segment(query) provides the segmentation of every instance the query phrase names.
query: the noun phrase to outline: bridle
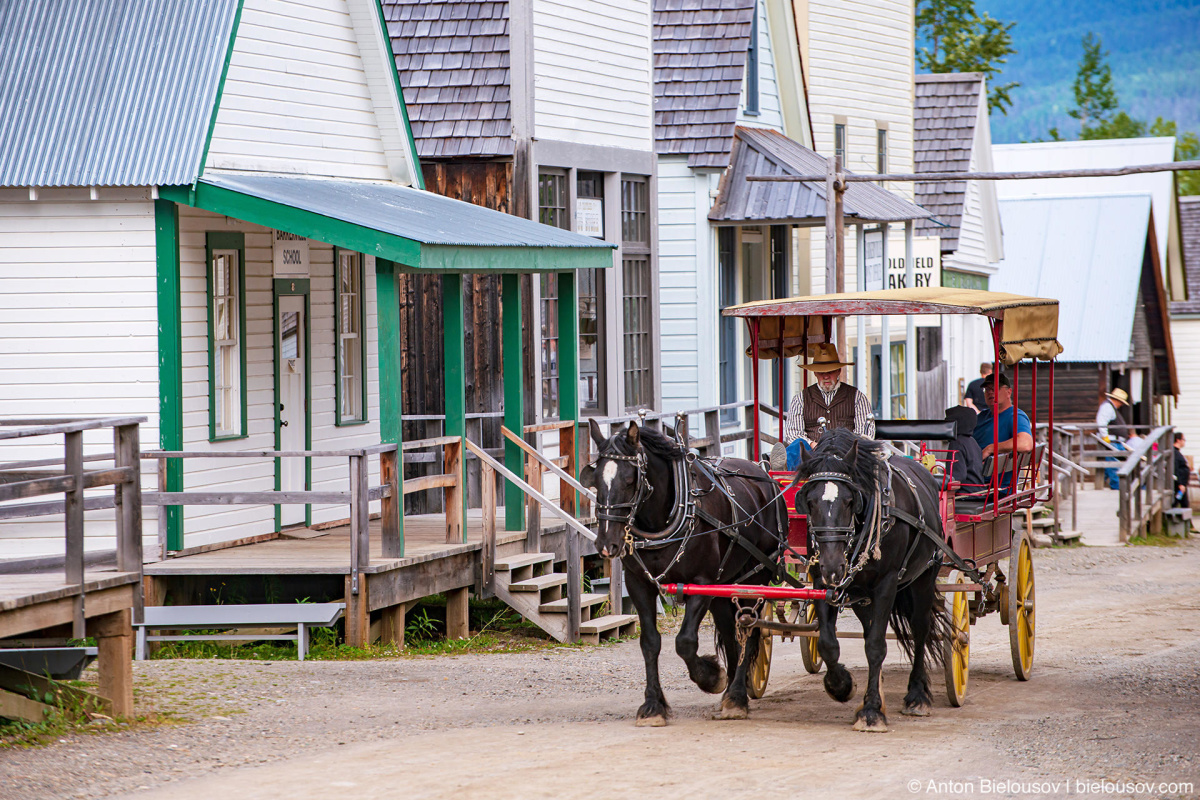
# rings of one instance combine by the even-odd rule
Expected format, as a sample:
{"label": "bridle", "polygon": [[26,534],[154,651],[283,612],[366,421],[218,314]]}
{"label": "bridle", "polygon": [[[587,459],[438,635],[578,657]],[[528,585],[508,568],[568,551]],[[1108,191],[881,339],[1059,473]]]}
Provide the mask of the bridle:
{"label": "bridle", "polygon": [[855,496],[854,512],[851,524],[847,525],[814,525],[809,523],[808,530],[813,539],[817,544],[848,543],[851,537],[859,527],[854,523],[858,522],[864,506],[864,498],[862,490],[854,483],[849,475],[832,471],[815,473],[805,478],[806,487],[818,483],[830,482],[842,484],[850,488]]}
{"label": "bridle", "polygon": [[647,461],[644,450],[639,445],[634,456],[619,454],[602,454],[598,457],[596,465],[605,460],[631,463],[635,464],[637,472],[636,480],[637,489],[632,499],[621,503],[596,503],[596,518],[602,521],[624,523],[627,532],[633,530],[635,518],[641,506],[654,490],[647,477]]}
{"label": "bridle", "polygon": [[[865,513],[868,499],[862,488],[855,484],[848,474],[830,471],[813,473],[805,478],[806,485],[830,482],[846,485],[854,493],[855,499],[851,523],[847,525],[809,525],[808,530],[814,545],[809,556],[810,563],[819,563],[821,544],[842,544],[847,551],[846,558],[848,566],[846,573],[834,589],[838,595],[833,605],[847,605],[857,601],[848,600],[847,592],[856,574],[864,568],[869,560],[880,558],[880,541],[884,533],[891,528],[894,520],[889,512],[890,500],[891,464],[884,460],[888,475],[876,488],[869,513]],[[853,537],[861,528],[868,528],[863,536]]]}

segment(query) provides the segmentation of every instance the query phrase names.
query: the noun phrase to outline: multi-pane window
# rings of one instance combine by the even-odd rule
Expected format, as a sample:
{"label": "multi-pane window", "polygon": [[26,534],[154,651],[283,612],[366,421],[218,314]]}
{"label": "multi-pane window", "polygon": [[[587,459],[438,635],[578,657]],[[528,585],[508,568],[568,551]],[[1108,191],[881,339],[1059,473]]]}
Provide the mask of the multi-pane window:
{"label": "multi-pane window", "polygon": [[622,254],[623,302],[624,400],[627,410],[653,406],[651,305],[652,293],[652,275],[650,253],[650,225],[647,178],[623,178],[621,185]]}
{"label": "multi-pane window", "polygon": [[887,171],[887,129],[879,129],[877,132],[877,172],[884,175]]}
{"label": "multi-pane window", "polygon": [[834,126],[834,147],[835,155],[840,159],[843,166],[846,164],[846,124],[837,122]]}
{"label": "multi-pane window", "polygon": [[236,232],[210,232],[206,235],[208,323],[209,345],[209,437],[213,440],[244,437],[246,427],[244,305],[244,280],[243,273],[244,235]]}
{"label": "multi-pane window", "polygon": [[891,343],[890,350],[890,411],[891,419],[908,419],[906,404],[907,400],[906,388],[905,353],[906,348],[904,342]]}
{"label": "multi-pane window", "polygon": [[[577,274],[579,313],[580,377],[579,396],[581,408],[584,412],[605,413],[605,389],[604,329],[605,309],[604,270],[579,270]],[[604,196],[603,173],[579,171],[576,177],[576,196],[581,200],[599,201],[600,211],[600,233],[603,237],[603,202]]]}
{"label": "multi-pane window", "polygon": [[335,280],[336,288],[336,317],[335,321],[337,356],[336,368],[337,402],[337,424],[343,424],[366,421],[365,391],[366,359],[364,334],[363,269],[361,254],[339,250]]}
{"label": "multi-pane window", "polygon": [[[544,418],[555,418],[559,416],[558,303],[557,275],[553,273],[544,273],[539,276],[541,304],[541,369],[542,413]],[[569,228],[567,177],[564,173],[540,173],[538,182],[539,210],[539,222],[563,229]]]}
{"label": "multi-pane window", "polygon": [[759,80],[758,12],[756,2],[751,24],[751,30],[748,45],[746,67],[746,88],[745,115],[756,115],[760,114]]}
{"label": "multi-pane window", "polygon": [[[736,401],[737,318],[721,315],[718,320],[719,346],[719,401],[722,405]],[[720,227],[717,232],[718,250],[718,300],[720,309],[737,304],[735,251],[736,229],[732,227]],[[732,423],[737,421],[737,409],[726,409],[721,412],[721,422]]]}

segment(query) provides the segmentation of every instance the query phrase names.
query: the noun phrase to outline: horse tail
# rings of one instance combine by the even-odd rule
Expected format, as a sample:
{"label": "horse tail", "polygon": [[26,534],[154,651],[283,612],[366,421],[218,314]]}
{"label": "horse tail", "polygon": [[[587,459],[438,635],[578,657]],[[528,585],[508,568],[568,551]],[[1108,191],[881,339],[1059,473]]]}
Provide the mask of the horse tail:
{"label": "horse tail", "polygon": [[[890,622],[898,643],[910,662],[913,658],[915,641],[911,623],[911,619],[915,611],[918,588],[925,583],[922,579],[897,592],[890,617]],[[928,635],[926,640],[925,659],[937,666],[944,665],[944,650],[941,643],[949,640],[954,634],[952,624],[946,609],[936,591],[929,604]],[[933,587],[932,580],[928,586]]]}

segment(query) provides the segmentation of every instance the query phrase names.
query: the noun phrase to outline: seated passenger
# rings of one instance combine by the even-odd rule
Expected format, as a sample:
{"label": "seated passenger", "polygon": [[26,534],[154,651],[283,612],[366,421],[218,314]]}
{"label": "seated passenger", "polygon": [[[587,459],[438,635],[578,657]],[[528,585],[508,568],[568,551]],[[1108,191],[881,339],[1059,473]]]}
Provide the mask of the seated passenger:
{"label": "seated passenger", "polygon": [[[973,437],[981,447],[983,459],[1002,453],[1024,453],[1033,451],[1033,429],[1029,418],[1024,411],[1018,410],[1016,424],[1014,428],[1011,384],[1006,374],[1001,373],[999,377],[999,390],[997,394],[993,380],[985,381],[984,392],[987,409],[979,415]],[[1010,493],[1013,481],[1012,468],[999,478],[998,486],[1004,494]],[[998,420],[998,436],[993,440],[993,420]]]}
{"label": "seated passenger", "polygon": [[953,481],[964,485],[959,491],[963,493],[975,492],[984,484],[982,449],[973,436],[978,417],[974,410],[964,405],[950,408],[946,412],[946,419],[955,423],[956,437],[946,445],[955,455],[952,473]]}

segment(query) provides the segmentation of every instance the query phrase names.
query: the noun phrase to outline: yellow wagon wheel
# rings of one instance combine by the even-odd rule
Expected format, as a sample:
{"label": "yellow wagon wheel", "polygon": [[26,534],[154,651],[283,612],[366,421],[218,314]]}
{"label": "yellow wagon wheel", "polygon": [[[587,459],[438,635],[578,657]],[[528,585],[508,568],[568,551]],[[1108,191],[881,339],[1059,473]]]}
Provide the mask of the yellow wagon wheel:
{"label": "yellow wagon wheel", "polygon": [[765,693],[769,679],[773,641],[773,636],[763,630],[760,635],[759,646],[755,660],[750,666],[747,677],[747,691],[751,699],[760,699]]}
{"label": "yellow wagon wheel", "polygon": [[1036,621],[1035,614],[1035,584],[1031,550],[1027,537],[1022,533],[1012,546],[1007,581],[1008,621],[1013,667],[1018,680],[1025,681],[1031,677],[1033,665]]}
{"label": "yellow wagon wheel", "polygon": [[[945,601],[952,628],[950,638],[942,642],[947,698],[952,707],[961,707],[965,700],[969,676],[970,634],[970,612],[967,592],[946,592]],[[958,571],[952,571],[947,579],[947,583],[960,583],[962,576]]]}
{"label": "yellow wagon wheel", "polygon": [[[811,637],[801,637],[801,654],[804,667],[809,674],[815,674],[819,672],[824,664],[818,649],[818,637]],[[805,623],[813,623],[816,619],[816,604],[810,601],[804,604],[802,616]]]}

